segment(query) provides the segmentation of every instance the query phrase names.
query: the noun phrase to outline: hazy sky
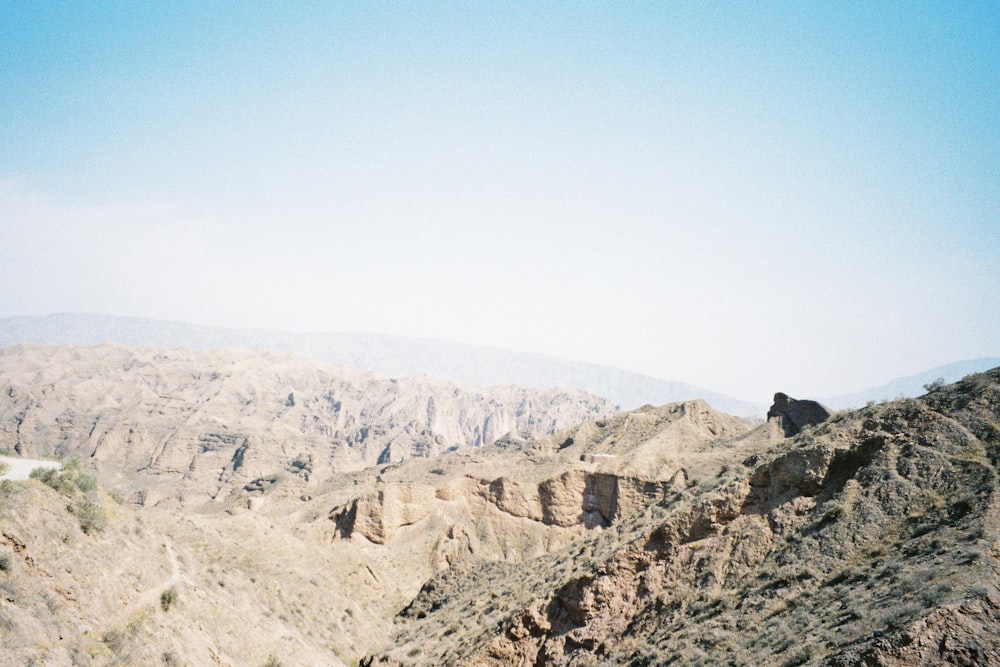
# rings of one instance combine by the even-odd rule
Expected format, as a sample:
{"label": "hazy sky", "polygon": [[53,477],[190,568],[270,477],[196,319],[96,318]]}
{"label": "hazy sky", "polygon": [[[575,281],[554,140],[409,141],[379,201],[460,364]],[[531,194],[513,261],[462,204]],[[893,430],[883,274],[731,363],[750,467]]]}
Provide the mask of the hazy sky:
{"label": "hazy sky", "polygon": [[441,338],[607,363],[764,402],[775,391],[820,396],[855,390],[956,359],[1000,355],[1000,3],[475,3],[7,2],[0,11],[0,316],[92,311],[242,327],[368,331]]}

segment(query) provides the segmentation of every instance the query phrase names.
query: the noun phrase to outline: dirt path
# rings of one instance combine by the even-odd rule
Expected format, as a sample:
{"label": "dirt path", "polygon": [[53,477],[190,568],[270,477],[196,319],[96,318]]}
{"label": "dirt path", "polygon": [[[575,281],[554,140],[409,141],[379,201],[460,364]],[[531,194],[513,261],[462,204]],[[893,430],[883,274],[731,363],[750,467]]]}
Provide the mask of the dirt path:
{"label": "dirt path", "polygon": [[171,540],[163,534],[163,544],[171,565],[171,573],[169,577],[141,591],[122,607],[123,608],[103,624],[108,628],[115,628],[125,624],[137,612],[150,606],[157,606],[161,604],[162,594],[172,587],[186,580],[186,576],[182,572],[180,564]]}

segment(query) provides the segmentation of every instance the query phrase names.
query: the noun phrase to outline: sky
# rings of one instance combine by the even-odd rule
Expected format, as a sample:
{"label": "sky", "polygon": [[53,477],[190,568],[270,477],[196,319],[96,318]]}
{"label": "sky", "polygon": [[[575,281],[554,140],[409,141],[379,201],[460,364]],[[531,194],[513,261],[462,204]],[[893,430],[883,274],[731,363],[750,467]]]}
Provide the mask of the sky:
{"label": "sky", "polygon": [[795,396],[826,396],[855,391],[956,360],[1000,355],[1000,7],[999,3],[373,2],[8,2],[0,12],[0,317],[85,312],[295,331],[367,331],[459,341],[608,364],[763,402],[777,389]]}

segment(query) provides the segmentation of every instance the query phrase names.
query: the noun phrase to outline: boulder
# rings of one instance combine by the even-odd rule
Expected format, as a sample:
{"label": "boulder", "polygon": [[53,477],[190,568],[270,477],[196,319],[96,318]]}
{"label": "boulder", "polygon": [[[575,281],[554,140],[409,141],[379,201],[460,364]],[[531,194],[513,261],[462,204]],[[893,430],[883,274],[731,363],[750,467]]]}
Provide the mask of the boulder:
{"label": "boulder", "polygon": [[818,424],[823,422],[830,417],[832,413],[828,408],[813,400],[800,400],[792,398],[783,393],[779,392],[774,395],[773,404],[766,415],[769,421],[773,419],[778,420],[786,437],[791,437],[799,433],[805,426]]}

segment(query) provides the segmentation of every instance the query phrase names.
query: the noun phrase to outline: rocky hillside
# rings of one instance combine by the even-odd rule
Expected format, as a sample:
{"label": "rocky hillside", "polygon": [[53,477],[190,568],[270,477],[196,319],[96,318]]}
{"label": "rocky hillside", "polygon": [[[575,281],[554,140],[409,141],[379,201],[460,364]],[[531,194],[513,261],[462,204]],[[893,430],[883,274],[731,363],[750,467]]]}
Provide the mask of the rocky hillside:
{"label": "rocky hillside", "polygon": [[693,476],[685,488],[671,487],[642,511],[598,531],[588,532],[561,550],[521,563],[472,562],[445,570],[429,581],[399,616],[392,645],[366,659],[363,664],[578,665],[1000,665],[1000,614],[997,465],[1000,461],[1000,372],[999,368],[914,400],[905,400],[841,414],[790,439],[779,439],[772,424],[730,444],[728,460],[707,476]]}
{"label": "rocky hillside", "polygon": [[510,387],[472,388],[424,377],[388,379],[275,353],[170,351],[104,346],[89,348],[16,346],[0,349],[0,447],[24,457],[78,458],[94,469],[101,480],[148,504],[170,499],[191,505],[242,493],[248,485],[266,486],[282,475],[298,476],[315,484],[340,473],[415,457],[431,457],[452,448],[483,446],[510,432],[541,436],[586,420],[609,416],[615,408],[606,401],[574,390],[535,390]]}

